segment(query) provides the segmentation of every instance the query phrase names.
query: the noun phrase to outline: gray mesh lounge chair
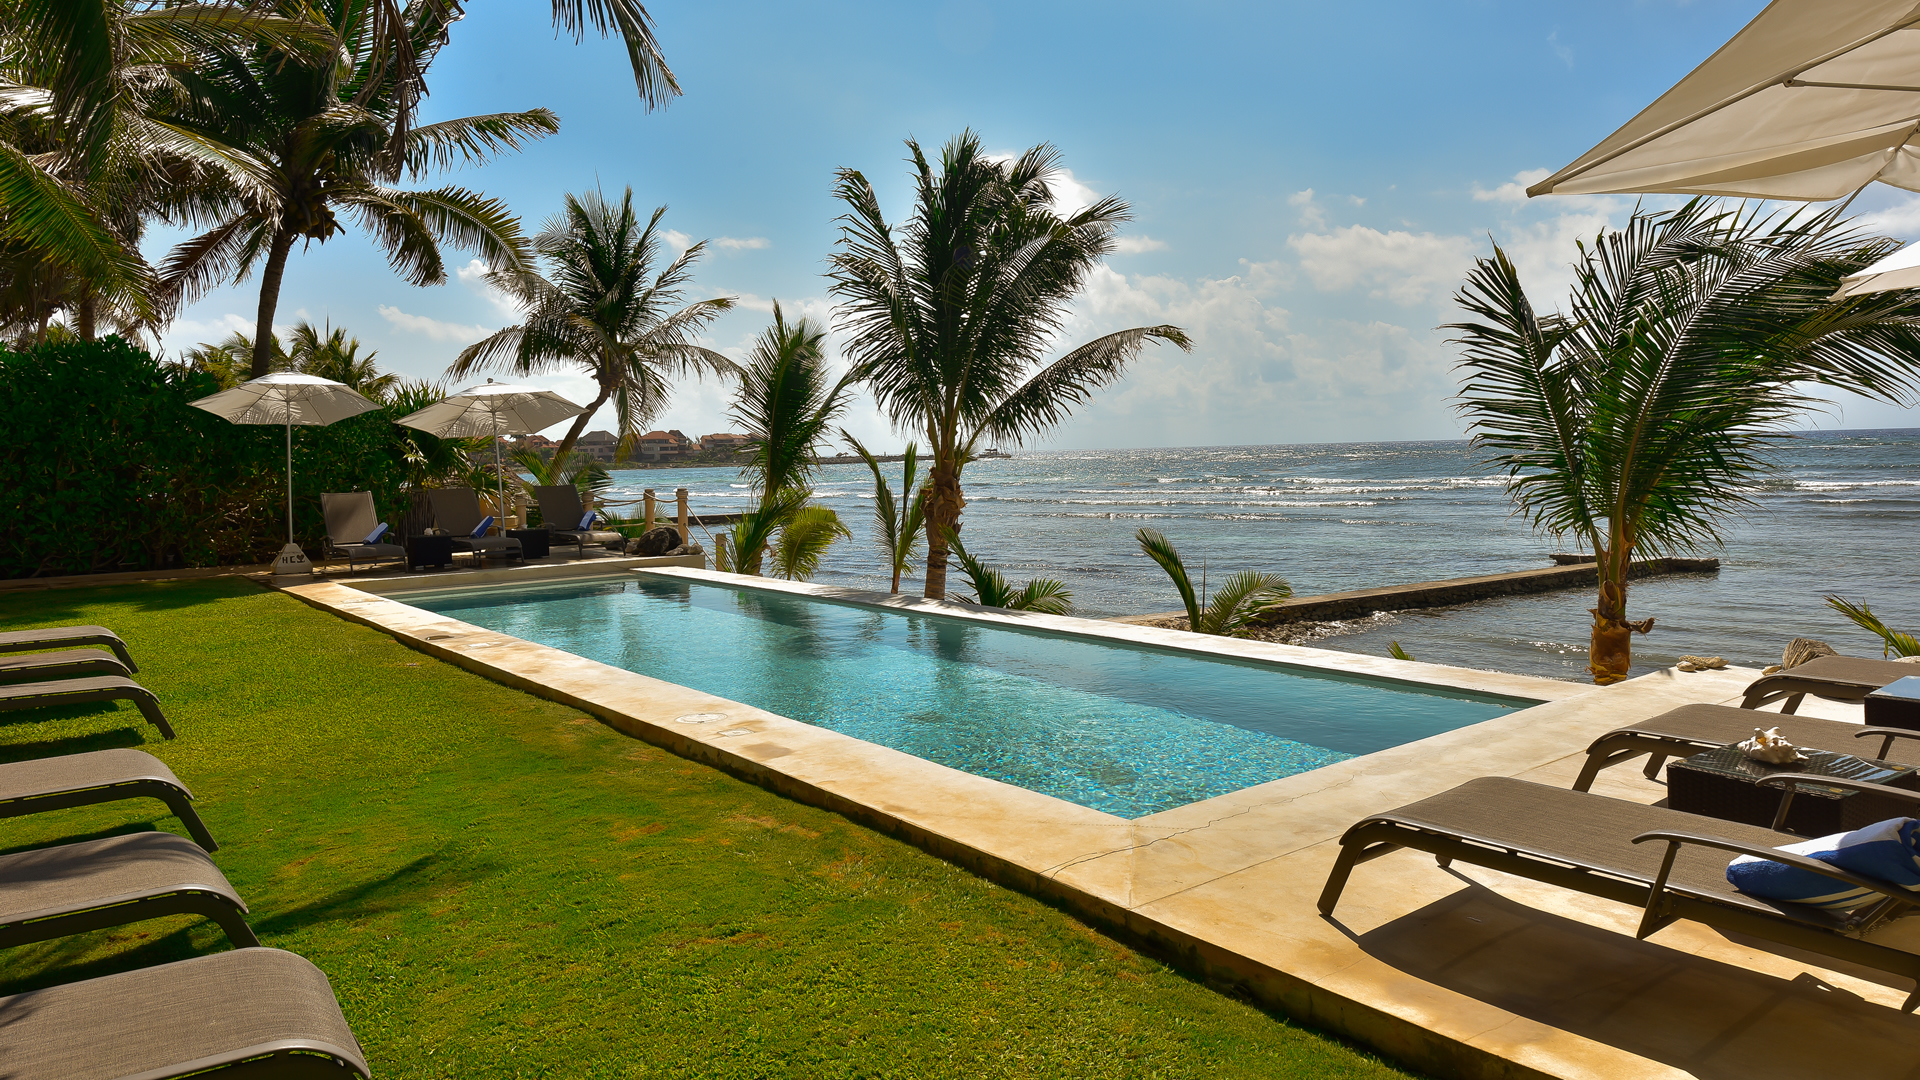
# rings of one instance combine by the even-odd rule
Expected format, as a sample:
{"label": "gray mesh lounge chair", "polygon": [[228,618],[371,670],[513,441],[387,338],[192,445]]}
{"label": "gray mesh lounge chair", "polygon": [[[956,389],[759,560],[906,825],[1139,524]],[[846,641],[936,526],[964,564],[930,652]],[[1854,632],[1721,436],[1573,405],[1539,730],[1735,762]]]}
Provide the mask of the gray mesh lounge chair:
{"label": "gray mesh lounge chair", "polygon": [[210,852],[218,847],[191,804],[193,796],[164,763],[139,749],[110,749],[85,753],[0,764],[0,818],[24,816],[43,812],[148,796],[162,801],[203,849]]}
{"label": "gray mesh lounge chair", "polygon": [[[1796,746],[1888,759],[1890,754],[1905,753],[1894,760],[1920,761],[1920,748],[1894,749],[1894,739],[1920,739],[1920,731],[1879,727],[1867,728],[1855,723],[1775,715],[1758,716],[1746,709],[1704,704],[1683,706],[1642,722],[1608,732],[1588,747],[1588,759],[1572,790],[1587,791],[1600,771],[1644,755],[1650,758],[1643,771],[1651,780],[1668,757],[1683,757],[1747,739],[1756,727],[1775,727]],[[1853,741],[1866,738],[1879,739],[1878,747]]]}
{"label": "gray mesh lounge chair", "polygon": [[76,625],[25,630],[0,633],[0,654],[78,646],[107,645],[131,673],[139,670],[129,654],[124,641],[108,628],[95,625]]}
{"label": "gray mesh lounge chair", "polygon": [[[1644,909],[1636,937],[1643,939],[1680,918],[1920,980],[1920,956],[1853,937],[1912,907],[1919,898],[1896,885],[1860,877],[1818,861],[1773,850],[1804,838],[1776,831],[1502,777],[1485,777],[1355,824],[1341,839],[1342,849],[1317,905],[1322,914],[1331,916],[1354,866],[1406,846],[1435,855],[1443,867],[1456,860]],[[1724,874],[1732,854],[1752,854],[1873,890],[1884,898],[1848,917],[1794,904],[1769,902],[1735,890]],[[1761,782],[1788,788],[1795,782],[1850,787],[1920,804],[1920,792],[1782,773]],[[1911,1012],[1920,1001],[1918,987],[1902,1007]]]}
{"label": "gray mesh lounge chair", "polygon": [[0,656],[0,685],[27,682],[49,681],[54,679],[101,675],[125,677],[131,674],[131,670],[110,653],[99,649],[86,648],[52,652],[19,654]]}
{"label": "gray mesh lounge chair", "polygon": [[497,558],[522,559],[522,547],[518,538],[503,536],[471,536],[486,516],[480,507],[477,494],[473,489],[465,487],[431,489],[429,497],[436,527],[452,536],[455,550],[469,552],[479,561],[489,557]]}
{"label": "gray mesh lounge chair", "polygon": [[575,544],[578,557],[584,557],[584,548],[588,543],[601,544],[624,539],[624,534],[612,530],[580,529],[579,525],[586,513],[577,487],[572,485],[535,486],[534,493],[544,523],[553,542]]}
{"label": "gray mesh lounge chair", "polygon": [[1784,698],[1783,714],[1794,714],[1806,694],[1827,699],[1856,704],[1864,703],[1869,694],[1901,678],[1920,674],[1920,666],[1883,660],[1832,655],[1818,657],[1772,675],[1763,676],[1748,687],[1740,708],[1755,709]]}
{"label": "gray mesh lounge chair", "polygon": [[177,914],[198,914],[219,924],[236,947],[257,946],[259,942],[243,917],[248,908],[205,852],[191,841],[169,832],[143,832],[0,855],[0,949]]}
{"label": "gray mesh lounge chair", "polygon": [[160,709],[157,699],[150,691],[130,679],[113,676],[96,676],[4,686],[0,686],[0,712],[68,704],[129,699],[138,706],[144,716],[168,739],[175,738],[174,732]]}
{"label": "gray mesh lounge chair", "polygon": [[380,524],[370,492],[349,492],[345,493],[322,493],[321,498],[326,527],[327,554],[334,557],[344,556],[348,559],[350,574],[361,564],[376,565],[382,562],[406,562],[408,557],[405,547],[389,543],[368,543],[365,538]]}
{"label": "gray mesh lounge chair", "polygon": [[345,1020],[324,973],[302,957],[276,949],[246,948],[36,990],[0,999],[0,1075],[21,1080],[164,1080],[243,1062],[210,1075],[217,1079],[334,1080],[371,1076],[362,1051]]}

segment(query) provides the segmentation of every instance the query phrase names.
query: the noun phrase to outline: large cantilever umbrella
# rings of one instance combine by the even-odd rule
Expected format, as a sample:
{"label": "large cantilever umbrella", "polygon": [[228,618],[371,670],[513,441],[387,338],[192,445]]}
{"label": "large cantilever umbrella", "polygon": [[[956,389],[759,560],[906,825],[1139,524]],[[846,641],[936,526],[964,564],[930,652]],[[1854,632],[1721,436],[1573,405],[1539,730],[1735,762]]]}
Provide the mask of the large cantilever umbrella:
{"label": "large cantilever umbrella", "polygon": [[1815,201],[1845,198],[1875,181],[1920,192],[1920,9],[1913,0],[1775,0],[1717,52],[1642,112],[1580,158],[1528,189],[1528,194],[1675,193]]}
{"label": "large cantilever umbrella", "polygon": [[485,384],[470,387],[400,419],[398,423],[444,438],[493,437],[498,505],[505,526],[504,474],[500,463],[499,436],[537,432],[583,412],[583,408],[553,392],[532,386],[494,383],[490,378]]}
{"label": "large cantilever umbrella", "polygon": [[311,573],[311,564],[293,539],[293,495],[291,441],[291,426],[324,426],[379,407],[344,383],[295,372],[273,373],[190,403],[194,406],[239,424],[273,424],[286,426],[287,498],[288,542],[273,563],[274,575]]}

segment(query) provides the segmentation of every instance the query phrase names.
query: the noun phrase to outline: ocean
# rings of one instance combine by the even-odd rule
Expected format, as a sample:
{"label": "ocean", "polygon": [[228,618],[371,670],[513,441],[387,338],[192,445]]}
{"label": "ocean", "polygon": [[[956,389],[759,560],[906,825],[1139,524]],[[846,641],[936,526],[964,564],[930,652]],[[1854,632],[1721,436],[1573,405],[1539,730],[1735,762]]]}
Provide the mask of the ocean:
{"label": "ocean", "polygon": [[[1073,593],[1074,614],[1095,618],[1179,610],[1180,601],[1163,572],[1139,552],[1133,533],[1146,525],[1171,538],[1192,573],[1214,580],[1250,568],[1284,575],[1298,596],[1545,567],[1558,545],[1514,518],[1501,481],[1460,441],[1023,452],[966,466],[963,537],[970,552],[1018,581],[1041,576],[1061,579]],[[1920,630],[1920,579],[1906,530],[1920,523],[1920,429],[1807,432],[1779,446],[1779,468],[1750,492],[1756,506],[1727,524],[1725,548],[1695,552],[1723,559],[1719,573],[1640,579],[1629,590],[1629,618],[1655,618],[1654,631],[1634,640],[1635,674],[1670,665],[1682,654],[1718,655],[1743,666],[1777,663],[1783,646],[1796,635],[1820,638],[1846,654],[1878,656],[1881,643],[1822,603],[1828,592],[1866,602],[1895,628]],[[1582,589],[1375,616],[1338,624],[1314,646],[1384,656],[1394,640],[1419,660],[1583,681],[1591,591]],[[872,475],[859,464],[823,466],[816,498],[837,510],[855,536],[830,550],[816,582],[885,591],[884,557],[872,541]],[[636,498],[649,486],[671,505],[673,488],[687,486],[695,513],[745,509],[748,486],[732,469],[615,470],[610,500]],[[901,465],[883,465],[897,490]],[[956,567],[948,587],[965,589]]]}

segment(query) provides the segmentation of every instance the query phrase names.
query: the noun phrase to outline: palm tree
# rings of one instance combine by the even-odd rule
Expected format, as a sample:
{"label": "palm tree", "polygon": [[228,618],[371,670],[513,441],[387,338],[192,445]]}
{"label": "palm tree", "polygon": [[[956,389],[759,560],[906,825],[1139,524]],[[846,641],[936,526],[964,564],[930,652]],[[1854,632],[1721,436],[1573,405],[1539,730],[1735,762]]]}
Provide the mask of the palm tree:
{"label": "palm tree", "polygon": [[831,382],[824,347],[825,329],[807,317],[788,323],[776,301],[771,325],[756,338],[741,374],[730,417],[748,433],[743,473],[751,479],[756,506],[731,529],[731,565],[739,573],[758,574],[769,547],[775,550],[777,570],[789,578],[812,575],[827,545],[850,534],[830,508],[809,505],[819,449],[837,416],[847,407],[853,373]]}
{"label": "palm tree", "polygon": [[881,406],[898,428],[924,434],[931,459],[925,596],[936,599],[946,594],[947,534],[958,533],[964,502],[960,475],[983,439],[1013,444],[1051,429],[1100,388],[1120,379],[1126,366],[1151,339],[1191,348],[1184,330],[1164,324],[1104,335],[1046,363],[1042,351],[1065,322],[1067,305],[1112,246],[1116,226],[1129,217],[1127,204],[1111,196],[1066,216],[1054,209],[1049,179],[1059,168],[1057,151],[1044,143],[1007,162],[988,157],[975,133],[966,130],[943,147],[937,173],[915,140],[907,140],[916,172],[916,208],[897,239],[867,178],[855,169],[839,170],[835,194],[847,207],[837,251],[829,260],[841,324],[851,333],[850,355]]}
{"label": "palm tree", "polygon": [[555,458],[565,457],[600,406],[614,402],[619,435],[630,443],[664,407],[670,392],[667,376],[704,373],[733,374],[738,370],[724,355],[695,344],[696,335],[734,301],[726,296],[676,307],[691,278],[691,267],[704,251],[704,241],[692,245],[656,275],[652,272],[664,240],[657,227],[667,208],[658,207],[644,227],[636,220],[630,187],[616,206],[597,192],[566,196],[563,211],[548,221],[532,245],[548,266],[549,277],[528,266],[496,267],[486,279],[527,309],[524,322],[502,329],[464,350],[448,371],[458,377],[484,368],[528,376],[568,367],[584,367],[600,387],[596,398],[578,417],[556,449]]}
{"label": "palm tree", "polygon": [[1000,570],[987,565],[967,552],[956,534],[950,532],[947,537],[948,546],[974,591],[972,596],[951,594],[946,598],[969,604],[1060,615],[1070,612],[1072,594],[1060,580],[1042,578],[1030,580],[1018,588],[1013,587]]}
{"label": "palm tree", "polygon": [[380,372],[375,363],[377,352],[370,351],[362,357],[359,352],[361,345],[357,338],[349,338],[343,329],[328,326],[322,331],[303,319],[292,328],[285,351],[294,370],[340,382],[374,400],[385,400],[400,380],[397,374]]}
{"label": "palm tree", "polygon": [[1896,246],[1838,227],[1836,212],[1779,218],[1694,200],[1676,211],[1636,211],[1628,225],[1582,246],[1567,312],[1537,314],[1504,250],[1478,262],[1456,299],[1477,321],[1449,325],[1463,347],[1461,404],[1476,446],[1489,450],[1521,517],[1554,536],[1574,535],[1598,555],[1599,586],[1590,643],[1590,674],[1602,686],[1628,676],[1632,633],[1650,631],[1654,620],[1627,621],[1627,580],[1631,559],[1724,540],[1719,523],[1751,502],[1745,493],[1773,461],[1769,449],[1786,424],[1816,402],[1795,387],[1814,382],[1900,402],[1920,362],[1920,316],[1911,293],[1887,293],[1830,301],[1842,277],[1868,266]]}
{"label": "palm tree", "polygon": [[842,429],[842,435],[869,467],[875,482],[875,541],[885,553],[891,573],[891,593],[899,594],[902,574],[912,572],[911,561],[917,552],[925,529],[925,508],[929,488],[916,485],[918,466],[918,445],[910,441],[905,449],[901,497],[896,498],[880,468],[878,460],[850,433]]}
{"label": "palm tree", "polygon": [[65,310],[80,338],[91,340],[102,323],[127,333],[145,327],[157,316],[153,272],[137,249],[146,216],[189,213],[206,186],[242,182],[251,165],[169,120],[168,110],[184,94],[180,76],[201,55],[239,52],[263,44],[321,46],[329,37],[320,26],[259,11],[240,3],[159,4],[140,0],[17,0],[0,7],[0,41],[5,53],[6,102],[0,106],[0,322],[28,339],[44,338],[53,313]]}
{"label": "palm tree", "polygon": [[1197,594],[1177,549],[1161,532],[1148,528],[1140,528],[1135,537],[1142,550],[1166,572],[1180,595],[1187,613],[1188,629],[1196,633],[1229,636],[1243,636],[1261,615],[1292,596],[1291,586],[1282,576],[1245,570],[1233,573],[1209,599],[1204,593]]}
{"label": "palm tree", "polygon": [[[283,1],[286,10],[321,18],[334,36],[327,49],[260,47],[248,53],[213,52],[181,80],[190,94],[178,125],[224,148],[229,158],[251,162],[251,173],[195,208],[191,219],[210,228],[173,249],[162,268],[162,280],[172,304],[184,303],[221,281],[245,279],[257,265],[262,272],[251,376],[266,375],[272,361],[267,348],[288,256],[296,242],[324,242],[343,230],[335,211],[349,212],[375,238],[395,270],[413,285],[441,284],[446,278],[442,242],[472,250],[497,268],[517,269],[527,260],[519,222],[499,201],[455,185],[413,191],[394,184],[460,163],[473,164],[558,130],[558,119],[547,109],[473,116],[398,131],[409,93],[403,71],[389,62],[375,18],[379,7],[356,0]],[[443,45],[455,7],[441,0],[413,0],[406,7],[413,60],[422,72]]]}

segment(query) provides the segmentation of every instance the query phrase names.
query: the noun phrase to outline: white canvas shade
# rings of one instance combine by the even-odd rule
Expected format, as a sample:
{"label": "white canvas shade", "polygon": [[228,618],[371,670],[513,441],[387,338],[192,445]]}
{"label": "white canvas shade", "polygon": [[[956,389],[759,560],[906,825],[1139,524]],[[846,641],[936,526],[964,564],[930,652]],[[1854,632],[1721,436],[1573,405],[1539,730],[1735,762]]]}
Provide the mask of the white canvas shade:
{"label": "white canvas shade", "polygon": [[1876,181],[1920,192],[1920,7],[1912,0],[1775,0],[1729,42],[1637,116],[1577,160],[1527,190],[1529,194],[1672,193],[1815,201],[1843,198]]}
{"label": "white canvas shade", "polygon": [[584,409],[554,392],[527,385],[497,384],[490,379],[484,384],[471,387],[399,419],[398,423],[444,438],[492,437],[496,467],[497,499],[503,533],[505,526],[504,474],[500,463],[499,442],[500,435],[533,433],[580,414]]}
{"label": "white canvas shade", "polygon": [[195,401],[189,404],[238,424],[274,424],[286,427],[287,514],[288,542],[274,562],[275,574],[308,573],[311,565],[294,541],[291,426],[324,426],[379,407],[375,403],[341,382],[293,372],[273,373]]}

